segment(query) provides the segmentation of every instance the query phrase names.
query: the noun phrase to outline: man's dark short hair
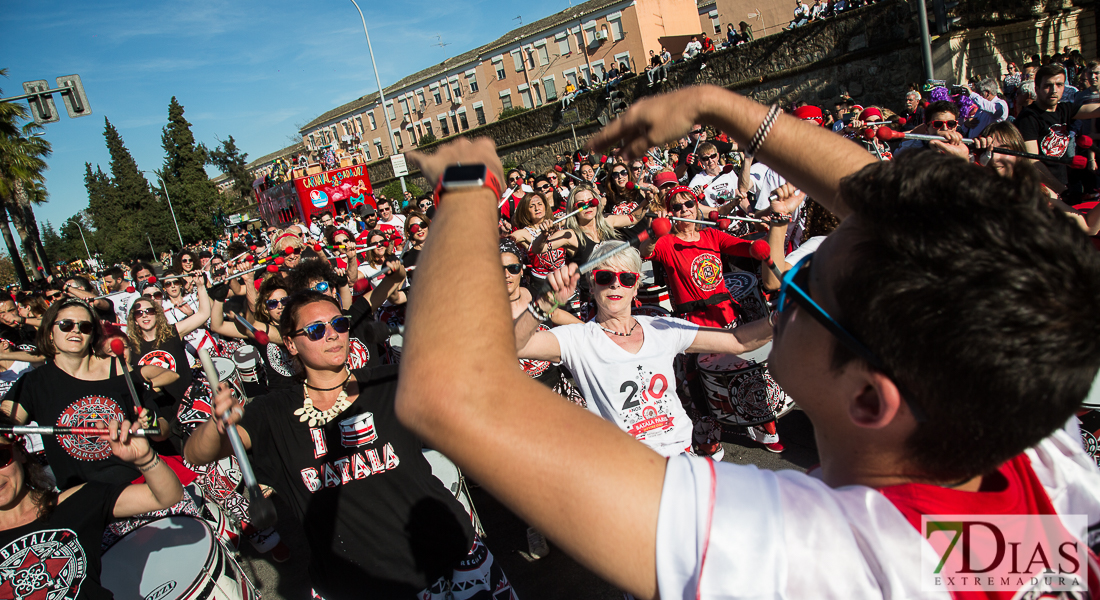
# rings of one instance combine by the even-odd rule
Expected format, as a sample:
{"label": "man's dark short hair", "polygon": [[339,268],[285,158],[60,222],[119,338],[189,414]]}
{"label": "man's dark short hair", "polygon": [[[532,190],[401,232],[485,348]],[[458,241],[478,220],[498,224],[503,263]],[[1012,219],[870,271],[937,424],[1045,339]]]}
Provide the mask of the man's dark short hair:
{"label": "man's dark short hair", "polygon": [[959,114],[958,106],[954,103],[946,100],[942,100],[931,103],[927,106],[924,113],[927,119],[934,114],[946,112],[951,114],[958,118]]}
{"label": "man's dark short hair", "polygon": [[106,270],[103,275],[104,277],[109,276],[117,280],[121,280],[125,278],[124,270],[120,267],[114,266]]}
{"label": "man's dark short hair", "polygon": [[[935,481],[956,481],[987,473],[1061,428],[1080,407],[1100,366],[1100,320],[1096,319],[1095,302],[1100,295],[1100,257],[1085,234],[1064,215],[1047,207],[1035,170],[1018,162],[1011,178],[934,151],[915,150],[889,162],[876,162],[841,181],[840,193],[853,211],[856,241],[833,290],[839,309],[835,317],[880,358],[892,377],[928,415],[906,442],[914,472]],[[856,359],[837,343],[832,355],[836,370]]]}
{"label": "man's dark short hair", "polygon": [[78,285],[83,291],[93,292],[94,291],[93,287],[88,279],[82,276],[75,275],[69,277],[64,280],[67,281],[72,281]]}
{"label": "man's dark short hair", "polygon": [[1037,91],[1044,85],[1046,79],[1058,75],[1067,75],[1065,68],[1059,63],[1048,63],[1039,68],[1034,75],[1035,86]]}

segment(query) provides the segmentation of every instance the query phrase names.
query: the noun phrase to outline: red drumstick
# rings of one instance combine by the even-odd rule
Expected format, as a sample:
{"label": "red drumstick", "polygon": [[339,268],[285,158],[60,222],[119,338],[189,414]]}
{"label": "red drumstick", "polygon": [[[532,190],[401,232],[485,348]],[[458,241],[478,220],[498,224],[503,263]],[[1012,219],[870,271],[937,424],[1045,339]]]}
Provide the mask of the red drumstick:
{"label": "red drumstick", "polygon": [[120,366],[120,370],[124,371],[124,376],[132,398],[135,409],[134,419],[139,419],[142,411],[142,406],[135,387],[132,378],[128,365],[123,364],[122,358],[124,355],[125,346],[122,339],[116,337],[111,339],[110,344],[111,350]]}
{"label": "red drumstick", "polygon": [[250,332],[251,332],[255,339],[260,345],[265,346],[271,341],[267,333],[259,330],[245,319],[235,312],[231,313],[233,318]]}
{"label": "red drumstick", "polygon": [[[1063,157],[1054,157],[1025,152],[1021,152],[1001,147],[986,148],[986,152],[1017,156],[1048,163],[1061,164],[1073,169],[1083,169],[1087,167],[1087,160],[1085,156]],[[865,131],[864,138],[871,139],[875,137],[882,141],[893,141],[907,139],[914,140],[947,142],[946,138],[941,136],[909,133],[893,131],[887,127],[881,127],[868,137],[868,132],[874,131],[869,129]],[[973,146],[975,140],[963,138],[962,143]],[[1091,147],[1091,137],[1089,139],[1087,147]]]}
{"label": "red drumstick", "polygon": [[[109,429],[92,427],[65,427],[43,426],[0,426],[0,434],[25,435],[29,434],[46,435],[70,435],[93,436],[106,436],[110,434]],[[139,437],[150,437],[160,435],[159,429],[149,428],[130,430],[130,434]]]}
{"label": "red drumstick", "polygon": [[758,239],[752,242],[749,250],[751,256],[755,259],[763,261],[772,271],[775,276],[782,282],[783,274],[775,264],[770,255],[770,246],[766,241]]}

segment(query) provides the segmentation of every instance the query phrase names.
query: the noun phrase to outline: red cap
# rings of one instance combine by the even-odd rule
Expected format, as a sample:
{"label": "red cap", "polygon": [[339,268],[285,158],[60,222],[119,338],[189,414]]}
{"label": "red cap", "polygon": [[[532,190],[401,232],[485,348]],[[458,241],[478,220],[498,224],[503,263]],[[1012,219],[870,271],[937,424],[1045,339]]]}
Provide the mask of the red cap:
{"label": "red cap", "polygon": [[678,179],[674,172],[668,171],[663,171],[665,172],[658,173],[654,179],[654,184],[659,188],[664,185],[671,183],[674,184],[678,182]]}
{"label": "red cap", "polygon": [[810,120],[814,121],[820,125],[823,125],[823,113],[819,107],[810,105],[807,105],[796,108],[793,113],[795,117],[801,120]]}

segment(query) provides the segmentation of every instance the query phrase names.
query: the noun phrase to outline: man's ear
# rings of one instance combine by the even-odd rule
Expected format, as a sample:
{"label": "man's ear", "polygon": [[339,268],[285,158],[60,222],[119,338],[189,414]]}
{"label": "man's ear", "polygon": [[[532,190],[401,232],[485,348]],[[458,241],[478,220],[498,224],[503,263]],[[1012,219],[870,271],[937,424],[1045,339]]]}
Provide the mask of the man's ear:
{"label": "man's ear", "polygon": [[876,429],[884,428],[894,422],[901,412],[904,401],[895,383],[883,374],[869,370],[866,374],[866,384],[857,395],[853,397],[849,403],[849,415],[853,423],[861,427]]}

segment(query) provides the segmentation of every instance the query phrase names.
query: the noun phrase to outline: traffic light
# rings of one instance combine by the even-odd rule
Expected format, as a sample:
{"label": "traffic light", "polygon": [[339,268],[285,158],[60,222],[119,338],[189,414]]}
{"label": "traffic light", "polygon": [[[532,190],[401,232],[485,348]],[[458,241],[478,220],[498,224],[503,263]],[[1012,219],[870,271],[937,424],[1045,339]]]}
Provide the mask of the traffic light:
{"label": "traffic light", "polygon": [[[43,94],[28,98],[28,102],[34,121],[40,125],[48,123],[56,122],[60,120],[53,98],[52,94]],[[50,89],[46,80],[36,80],[23,83],[24,91],[29,94],[40,92],[44,92]]]}
{"label": "traffic light", "polygon": [[79,75],[75,75],[56,77],[57,88],[68,91],[62,91],[60,95],[67,110],[70,118],[75,118],[90,115],[92,111],[86,95],[82,86],[81,80]]}
{"label": "traffic light", "polygon": [[609,107],[611,113],[617,115],[627,110],[628,104],[625,93],[623,91],[615,89],[611,91],[609,95]]}

